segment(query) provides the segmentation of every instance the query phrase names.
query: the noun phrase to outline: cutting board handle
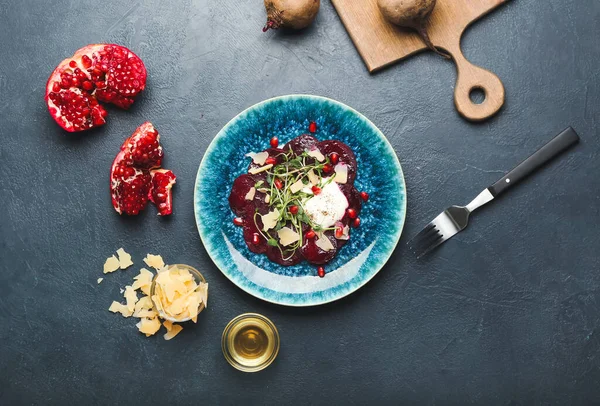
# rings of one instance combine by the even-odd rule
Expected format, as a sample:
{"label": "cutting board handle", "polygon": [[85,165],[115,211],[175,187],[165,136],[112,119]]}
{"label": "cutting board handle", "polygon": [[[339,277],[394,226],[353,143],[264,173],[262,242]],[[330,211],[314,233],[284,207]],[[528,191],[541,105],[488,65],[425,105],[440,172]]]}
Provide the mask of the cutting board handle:
{"label": "cutting board handle", "polygon": [[[456,64],[457,70],[457,79],[454,97],[455,105],[459,113],[468,120],[475,121],[482,121],[492,116],[498,112],[504,103],[505,95],[504,87],[500,79],[493,73],[487,70],[472,64],[464,56],[460,48],[460,37],[451,47],[443,46],[452,56]],[[485,93],[485,100],[479,104],[474,103],[471,99],[471,92],[478,89]]]}

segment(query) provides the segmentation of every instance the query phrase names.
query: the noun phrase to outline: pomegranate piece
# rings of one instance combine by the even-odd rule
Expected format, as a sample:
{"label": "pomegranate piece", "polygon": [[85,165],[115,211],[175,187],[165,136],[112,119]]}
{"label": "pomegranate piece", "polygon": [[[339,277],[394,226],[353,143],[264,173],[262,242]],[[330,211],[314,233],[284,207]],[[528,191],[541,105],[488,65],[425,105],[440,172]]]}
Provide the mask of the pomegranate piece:
{"label": "pomegranate piece", "polygon": [[176,182],[176,177],[172,171],[164,169],[151,170],[151,188],[148,195],[150,201],[156,205],[158,209],[158,215],[163,216],[172,214],[172,193],[171,191],[172,187]]}
{"label": "pomegranate piece", "polygon": [[47,83],[45,98],[50,114],[59,125],[67,131],[74,132],[81,131],[104,125],[107,112],[98,102],[112,103],[118,107],[126,109],[132,105],[136,96],[145,88],[147,74],[146,69],[141,59],[128,49],[122,46],[113,44],[92,44],[77,50],[73,56],[64,60],[58,65],[50,76]]}
{"label": "pomegranate piece", "polygon": [[132,162],[137,167],[151,169],[160,167],[164,153],[162,147],[159,142],[160,141],[160,137],[157,131],[150,122],[145,122],[135,130],[133,134],[129,139],[128,147],[129,147]]}
{"label": "pomegranate piece", "polygon": [[110,180],[110,187],[113,207],[119,214],[136,215],[145,208],[149,199],[158,207],[159,215],[168,215],[172,213],[172,187],[175,183],[177,177],[169,170],[160,168],[163,156],[163,150],[159,142],[160,138],[158,132],[150,122],[145,122],[135,130],[133,134],[125,140],[111,167]]}
{"label": "pomegranate piece", "polygon": [[134,169],[133,174],[124,179],[117,181],[111,189],[113,205],[119,214],[136,215],[144,209],[148,200],[148,193],[150,189],[151,175],[145,170]]}

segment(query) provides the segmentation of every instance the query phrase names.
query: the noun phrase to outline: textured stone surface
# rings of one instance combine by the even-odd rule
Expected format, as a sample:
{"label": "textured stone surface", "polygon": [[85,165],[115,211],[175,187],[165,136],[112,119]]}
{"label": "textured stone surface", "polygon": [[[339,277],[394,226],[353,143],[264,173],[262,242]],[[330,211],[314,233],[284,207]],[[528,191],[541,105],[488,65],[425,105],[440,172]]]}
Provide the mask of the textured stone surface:
{"label": "textured stone surface", "polygon": [[[190,403],[321,404],[411,403],[436,404],[581,404],[600,400],[600,232],[600,154],[598,120],[600,105],[600,5],[597,0],[512,1],[473,26],[463,38],[463,50],[472,61],[490,68],[503,79],[507,93],[506,105],[497,117],[477,126],[464,121],[456,113],[451,99],[455,75],[453,64],[431,54],[422,54],[373,76],[368,74],[330,3],[325,1],[314,26],[301,34],[261,32],[264,16],[261,1],[157,1],[52,2],[0,0],[0,196],[3,212],[0,216],[0,404],[130,404],[137,401]],[[386,268],[362,290],[334,304],[308,309],[289,309],[260,302],[235,287],[216,270],[201,245],[193,218],[192,189],[200,159],[214,134],[243,108],[268,97],[287,93],[312,93],[335,98],[363,112],[388,135],[403,164],[408,188],[408,215],[404,238]],[[49,116],[43,101],[45,81],[56,64],[84,44],[105,41],[123,43],[143,58],[149,69],[149,88],[128,113],[113,109],[105,128],[80,135],[66,135]],[[116,272],[97,285],[104,259],[123,245],[139,266],[146,252],[161,253],[167,261],[188,263],[202,270],[211,283],[211,304],[198,323],[170,342],[138,335],[133,321],[109,313],[106,309],[135,271]],[[147,118],[160,129],[167,154],[165,164],[178,175],[172,219],[157,218],[151,208],[138,218],[121,218],[112,210],[108,188],[108,169],[123,139]],[[404,243],[447,204],[464,203],[569,124],[582,135],[582,144],[475,216],[469,229],[420,262],[409,256]],[[282,346],[277,362],[261,374],[242,374],[227,366],[220,349],[220,333],[231,318],[249,310],[270,316],[281,332]]]}

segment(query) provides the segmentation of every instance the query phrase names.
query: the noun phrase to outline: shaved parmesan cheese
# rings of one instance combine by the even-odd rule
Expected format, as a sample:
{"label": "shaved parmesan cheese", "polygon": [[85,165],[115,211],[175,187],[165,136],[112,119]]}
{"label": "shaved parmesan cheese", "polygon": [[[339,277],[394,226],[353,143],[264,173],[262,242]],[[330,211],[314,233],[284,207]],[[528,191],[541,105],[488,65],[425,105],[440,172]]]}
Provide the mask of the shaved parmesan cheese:
{"label": "shaved parmesan cheese", "polygon": [[149,266],[154,268],[158,270],[163,268],[165,266],[163,258],[159,255],[147,254],[148,255],[144,258],[144,262]]}
{"label": "shaved parmesan cheese", "polygon": [[293,243],[298,241],[300,237],[298,233],[288,227],[282,227],[281,229],[277,231],[278,237],[279,237],[279,241],[283,246],[287,246]]}
{"label": "shaved parmesan cheese", "polygon": [[318,239],[316,240],[315,245],[320,248],[324,251],[329,251],[333,249],[334,249],[334,247],[328,237],[324,235],[321,233],[318,234]]}
{"label": "shaved parmesan cheese", "polygon": [[256,168],[253,168],[248,171],[251,174],[257,174],[268,170],[273,167],[273,164],[269,164],[264,166]]}
{"label": "shaved parmesan cheese", "polygon": [[251,152],[248,153],[244,156],[252,158],[253,162],[258,165],[264,165],[264,164],[266,160],[269,156],[268,152],[264,151],[262,152],[257,153]]}
{"label": "shaved parmesan cheese", "polygon": [[314,194],[311,187],[306,186],[304,187],[303,187],[301,191],[304,193],[311,195],[313,195]]}
{"label": "shaved parmesan cheese", "polygon": [[150,295],[150,292],[153,276],[152,272],[144,268],[140,269],[140,274],[134,277],[134,282],[132,286],[134,290],[140,290],[146,295]]}
{"label": "shaved parmesan cheese", "polygon": [[183,327],[179,325],[175,324],[173,325],[172,325],[171,329],[168,329],[167,333],[164,334],[163,338],[166,340],[170,340],[180,333],[183,329]]}
{"label": "shaved parmesan cheese", "polygon": [[262,193],[268,193],[269,191],[269,189],[265,188],[259,188],[256,190]]}
{"label": "shaved parmesan cheese", "polygon": [[112,255],[114,256],[109,257],[104,264],[104,268],[103,272],[104,274],[111,273],[119,269],[120,264],[119,261],[116,256]]}
{"label": "shaved parmesan cheese", "polygon": [[312,185],[318,185],[319,181],[319,177],[316,174],[313,169],[310,169],[307,174],[307,176],[309,180]]}
{"label": "shaved parmesan cheese", "polygon": [[156,278],[153,300],[158,311],[166,318],[171,318],[175,320],[183,321],[191,319],[194,320],[199,312],[201,303],[206,305],[208,284],[204,283],[197,283],[193,276],[188,269],[172,266],[167,270],[159,273]]}
{"label": "shaved parmesan cheese", "polygon": [[150,318],[142,318],[136,325],[141,333],[144,333],[148,337],[153,335],[160,329],[161,325],[160,321],[156,318],[148,319]]}
{"label": "shaved parmesan cheese", "polygon": [[103,280],[105,278],[98,278],[97,280],[97,284],[100,284]]}
{"label": "shaved parmesan cheese", "polygon": [[296,193],[301,190],[304,186],[303,182],[300,179],[290,186],[290,190],[292,193]]}
{"label": "shaved parmesan cheese", "polygon": [[140,298],[135,305],[135,312],[138,312],[142,310],[148,310],[152,309],[154,305],[150,297],[149,296],[145,296],[141,298]]}
{"label": "shaved parmesan cheese", "polygon": [[316,159],[320,162],[323,162],[325,159],[325,157],[318,148],[315,147],[309,151],[307,151],[307,155],[308,155]]}
{"label": "shaved parmesan cheese", "polygon": [[341,162],[340,162],[334,167],[335,172],[334,181],[338,183],[343,184],[347,183],[348,175],[348,167],[345,163]]}
{"label": "shaved parmesan cheese", "polygon": [[119,264],[121,269],[125,269],[132,265],[133,265],[133,263],[131,259],[131,255],[126,252],[125,252],[123,248],[118,248],[117,253],[119,260]]}
{"label": "shaved parmesan cheese", "polygon": [[263,231],[267,231],[270,229],[275,227],[277,223],[280,213],[276,207],[274,210],[265,215],[261,215],[260,214],[263,225]]}
{"label": "shaved parmesan cheese", "polygon": [[155,311],[151,309],[150,310],[146,309],[143,309],[138,311],[134,311],[133,316],[133,317],[140,318],[153,318],[158,317],[158,313]]}
{"label": "shaved parmesan cheese", "polygon": [[124,294],[124,298],[125,297],[128,310],[133,313],[135,309],[135,305],[138,300],[137,294],[136,293],[132,286],[126,286]]}
{"label": "shaved parmesan cheese", "polygon": [[205,308],[207,307],[208,287],[208,283],[201,283],[197,289],[200,294],[199,296],[201,300],[201,303],[204,303]]}
{"label": "shaved parmesan cheese", "polygon": [[265,203],[267,203],[267,205],[270,201],[270,196],[271,195],[267,194],[264,199]]}
{"label": "shaved parmesan cheese", "polygon": [[167,331],[171,331],[173,324],[172,322],[168,320],[164,320],[163,323],[163,327],[164,325],[167,330]]}
{"label": "shaved parmesan cheese", "polygon": [[245,200],[250,200],[250,201],[254,199],[256,191],[256,189],[255,187],[251,187],[247,194],[245,196]]}
{"label": "shaved parmesan cheese", "polygon": [[133,312],[129,310],[127,306],[118,302],[115,301],[114,300],[108,310],[114,313],[121,313],[122,316],[127,318],[131,316]]}

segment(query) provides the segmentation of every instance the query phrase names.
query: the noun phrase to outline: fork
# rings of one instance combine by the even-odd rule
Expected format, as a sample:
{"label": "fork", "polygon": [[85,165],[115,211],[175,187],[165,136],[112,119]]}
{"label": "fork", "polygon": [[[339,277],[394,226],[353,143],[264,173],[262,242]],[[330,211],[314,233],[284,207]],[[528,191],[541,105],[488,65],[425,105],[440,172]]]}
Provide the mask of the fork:
{"label": "fork", "polygon": [[470,214],[477,209],[500,195],[512,186],[532,173],[540,167],[579,141],[579,137],[573,128],[569,127],[559,134],[495,183],[484,190],[466,206],[452,206],[448,208],[431,221],[424,229],[408,242],[409,247],[419,258],[435,248],[467,227]]}

